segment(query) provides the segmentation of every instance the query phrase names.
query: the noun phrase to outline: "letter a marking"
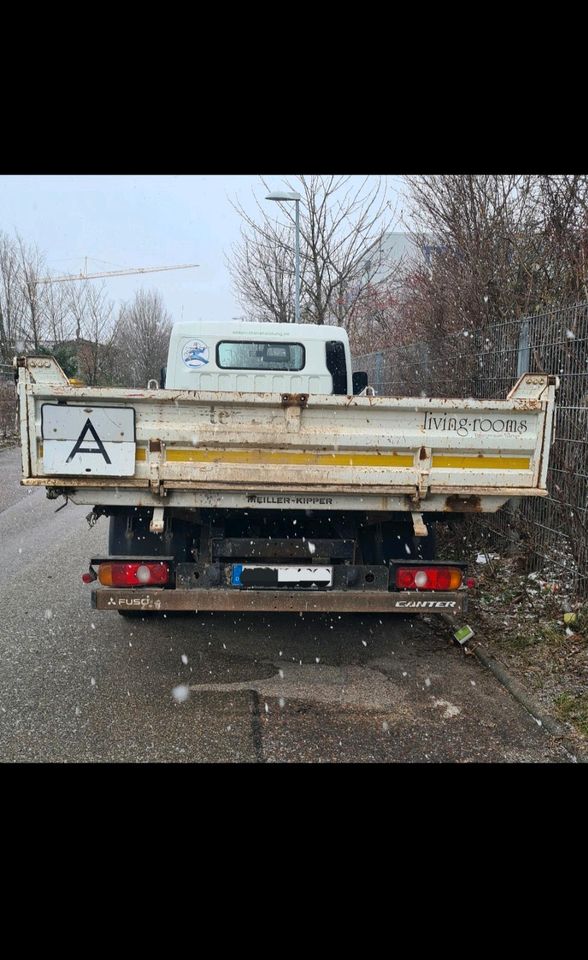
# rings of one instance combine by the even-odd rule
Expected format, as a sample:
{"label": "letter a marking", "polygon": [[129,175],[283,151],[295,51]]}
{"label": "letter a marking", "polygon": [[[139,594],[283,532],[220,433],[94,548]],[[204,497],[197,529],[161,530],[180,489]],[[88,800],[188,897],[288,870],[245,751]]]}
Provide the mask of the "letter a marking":
{"label": "letter a marking", "polygon": [[[88,418],[66,462],[69,463],[77,453],[102,454],[107,464],[111,464],[111,461],[106,451],[103,443],[97,434],[89,418]],[[81,447],[88,431],[92,434],[94,440],[98,446],[98,449],[92,449]]]}

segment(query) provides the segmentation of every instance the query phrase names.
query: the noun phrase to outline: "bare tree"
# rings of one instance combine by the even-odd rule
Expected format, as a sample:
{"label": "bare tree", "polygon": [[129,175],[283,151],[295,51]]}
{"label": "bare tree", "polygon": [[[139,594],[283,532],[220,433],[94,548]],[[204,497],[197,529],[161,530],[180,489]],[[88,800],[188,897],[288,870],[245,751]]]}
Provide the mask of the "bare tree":
{"label": "bare tree", "polygon": [[283,227],[276,225],[274,238],[270,239],[262,235],[255,237],[243,230],[241,244],[234,251],[230,269],[240,302],[252,320],[286,322],[293,322],[295,318],[294,296],[295,292],[294,274],[292,268],[292,246],[293,236],[289,226]]}
{"label": "bare tree", "polygon": [[41,346],[46,332],[46,312],[44,308],[44,300],[46,293],[38,282],[46,272],[46,268],[44,256],[35,244],[28,244],[17,233],[16,238],[16,248],[18,260],[21,289],[24,307],[23,314],[23,331],[25,345],[36,350]]}
{"label": "bare tree", "polygon": [[5,361],[10,360],[15,351],[16,342],[22,334],[24,311],[24,301],[22,289],[19,258],[14,240],[4,233],[0,233],[0,357]]}
{"label": "bare tree", "polygon": [[[382,241],[392,222],[385,182],[378,178],[375,184],[366,176],[359,187],[354,187],[347,176],[299,176],[283,182],[289,191],[300,192],[300,243],[301,319],[306,322],[346,324],[364,290],[377,276],[382,283],[394,273],[395,265],[388,264]],[[227,261],[239,302],[255,318],[282,322],[294,319],[294,274],[295,214],[292,203],[278,202],[273,205],[256,201],[259,217],[255,220],[237,203],[233,205],[243,220],[242,239]],[[259,178],[266,192],[270,189],[264,178]],[[279,219],[274,218],[277,206]]]}
{"label": "bare tree", "polygon": [[70,304],[76,327],[78,374],[89,386],[104,385],[110,381],[112,357],[114,346],[115,332],[113,318],[113,302],[106,299],[105,286],[95,287],[89,282],[74,285],[70,292]]}
{"label": "bare tree", "polygon": [[75,320],[72,311],[71,291],[66,284],[52,283],[43,285],[40,291],[41,304],[45,319],[45,328],[48,339],[54,347],[73,340]]}
{"label": "bare tree", "polygon": [[97,288],[90,282],[81,280],[66,284],[43,282],[47,274],[44,256],[34,244],[29,244],[16,233],[14,238],[0,232],[0,358],[10,360],[17,348],[30,352],[56,353],[63,363],[80,374],[89,385],[103,384],[110,379],[109,364],[112,350],[113,304],[106,299],[104,286]]}
{"label": "bare tree", "polygon": [[44,256],[34,244],[28,244],[17,233],[13,239],[3,232],[0,236],[0,353],[5,357],[10,357],[15,351],[17,342],[21,342],[24,350],[38,350],[48,341],[58,343],[67,338],[68,307],[63,290],[56,286],[39,283],[46,270]]}
{"label": "bare tree", "polygon": [[412,176],[406,178],[411,194],[411,212],[414,224],[413,239],[426,256],[413,269],[417,278],[410,306],[413,318],[426,336],[441,336],[467,327],[481,329],[492,323],[503,323],[560,303],[586,297],[586,282],[588,176],[488,175]]}
{"label": "bare tree", "polygon": [[130,304],[124,304],[120,310],[113,341],[113,349],[116,355],[113,361],[113,376],[122,385],[133,387],[145,387],[149,379],[159,379],[161,367],[165,365],[172,323],[170,315],[164,306],[161,294],[157,291],[146,291],[140,289]]}

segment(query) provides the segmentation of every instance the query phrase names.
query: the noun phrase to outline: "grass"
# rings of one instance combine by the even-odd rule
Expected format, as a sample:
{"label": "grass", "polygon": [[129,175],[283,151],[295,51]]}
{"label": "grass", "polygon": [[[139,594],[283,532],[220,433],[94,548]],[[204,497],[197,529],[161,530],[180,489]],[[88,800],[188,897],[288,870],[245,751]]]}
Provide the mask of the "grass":
{"label": "grass", "polygon": [[584,736],[588,737],[588,694],[578,694],[574,695],[565,693],[557,697],[554,702],[555,708],[558,715],[561,719],[570,723]]}
{"label": "grass", "polygon": [[562,629],[559,625],[550,623],[529,625],[529,631],[524,633],[518,628],[512,632],[503,634],[500,641],[506,646],[510,646],[517,650],[521,650],[541,644],[554,645],[558,645],[565,641],[566,637]]}

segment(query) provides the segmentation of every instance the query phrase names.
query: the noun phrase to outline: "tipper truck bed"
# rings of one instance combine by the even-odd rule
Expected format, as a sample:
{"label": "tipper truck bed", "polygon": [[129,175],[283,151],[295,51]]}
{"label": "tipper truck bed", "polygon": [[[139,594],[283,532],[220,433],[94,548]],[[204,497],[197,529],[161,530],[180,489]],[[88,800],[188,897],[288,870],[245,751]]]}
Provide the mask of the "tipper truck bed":
{"label": "tipper truck bed", "polygon": [[177,324],[172,331],[165,388],[129,389],[73,387],[55,360],[47,357],[18,358],[23,484],[46,486],[50,498],[61,496],[93,507],[93,517],[110,516],[109,556],[92,558],[85,579],[101,585],[91,593],[94,606],[126,613],[165,610],[253,610],[438,612],[458,614],[464,608],[467,593],[464,564],[435,561],[433,524],[455,515],[497,511],[510,497],[545,496],[557,378],[542,374],[522,375],[505,400],[388,397],[372,396],[364,375],[352,374],[347,336],[340,328],[289,324],[186,324]]}

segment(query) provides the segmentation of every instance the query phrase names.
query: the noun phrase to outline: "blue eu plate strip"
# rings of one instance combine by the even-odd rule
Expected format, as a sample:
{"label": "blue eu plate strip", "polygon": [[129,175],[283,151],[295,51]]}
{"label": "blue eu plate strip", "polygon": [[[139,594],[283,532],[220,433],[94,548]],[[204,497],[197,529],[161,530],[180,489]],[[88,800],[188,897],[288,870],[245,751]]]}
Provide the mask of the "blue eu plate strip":
{"label": "blue eu plate strip", "polygon": [[232,569],[231,582],[232,586],[241,586],[241,576],[243,568],[243,564],[234,564]]}

